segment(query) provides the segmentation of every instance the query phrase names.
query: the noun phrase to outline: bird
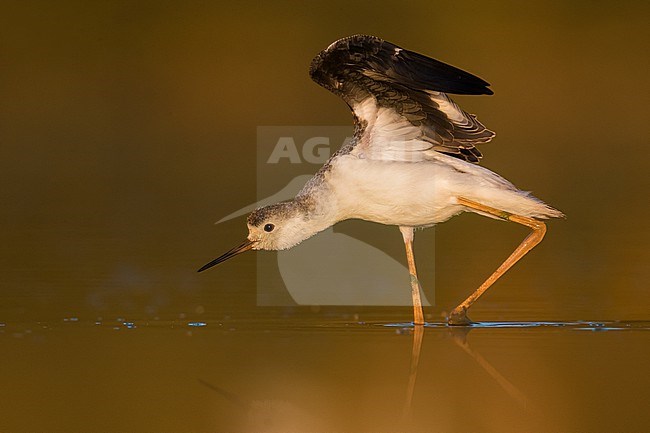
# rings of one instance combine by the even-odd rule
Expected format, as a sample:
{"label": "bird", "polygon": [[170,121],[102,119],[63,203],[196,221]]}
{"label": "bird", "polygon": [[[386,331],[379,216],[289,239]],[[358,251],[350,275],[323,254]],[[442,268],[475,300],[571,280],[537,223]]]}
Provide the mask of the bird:
{"label": "bird", "polygon": [[469,308],[509,269],[544,238],[547,229],[544,220],[563,217],[563,213],[479,164],[482,154],[477,147],[492,140],[496,134],[484,126],[476,117],[460,108],[448,95],[493,95],[489,83],[474,75],[430,57],[405,49],[375,36],[353,35],[335,41],[312,59],[308,73],[315,82],[343,100],[351,110],[354,121],[354,138],[340,147],[304,186],[293,199],[261,207],[253,211],[247,218],[248,235],[245,241],[200,268],[201,272],[248,250],[282,250],[290,248],[343,220],[358,219],[399,227],[404,243],[409,273],[414,325],[421,326],[425,324],[413,248],[414,230],[431,227],[465,211],[496,219],[525,225],[532,231],[501,265],[473,292],[449,313],[446,320],[448,325],[469,326],[475,323],[467,315]]}

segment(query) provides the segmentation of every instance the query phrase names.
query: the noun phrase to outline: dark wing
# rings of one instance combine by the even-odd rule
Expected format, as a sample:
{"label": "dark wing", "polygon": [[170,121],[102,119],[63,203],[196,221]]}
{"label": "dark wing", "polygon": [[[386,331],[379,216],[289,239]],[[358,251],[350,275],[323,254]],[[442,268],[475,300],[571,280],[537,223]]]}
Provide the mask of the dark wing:
{"label": "dark wing", "polygon": [[356,118],[359,142],[366,150],[381,158],[386,150],[404,150],[394,143],[410,143],[409,151],[433,150],[476,163],[482,155],[474,145],[490,141],[495,134],[483,126],[474,116],[463,111],[445,93],[473,95],[492,94],[487,82],[469,73],[431,58],[401,48],[374,36],[356,35],[336,41],[315,57],[311,64],[310,75],[314,81],[342,98],[352,109]]}

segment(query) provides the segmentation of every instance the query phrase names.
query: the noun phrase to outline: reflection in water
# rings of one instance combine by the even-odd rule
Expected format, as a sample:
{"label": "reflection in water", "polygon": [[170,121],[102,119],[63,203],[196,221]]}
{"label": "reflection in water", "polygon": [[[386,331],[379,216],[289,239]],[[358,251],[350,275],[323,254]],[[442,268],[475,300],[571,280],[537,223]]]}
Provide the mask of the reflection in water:
{"label": "reflection in water", "polygon": [[414,392],[421,351],[424,332],[424,326],[420,325],[415,325],[413,331],[413,341],[409,374],[406,398],[403,412],[405,420],[408,421],[410,417],[411,413]]}
{"label": "reflection in water", "polygon": [[[480,353],[471,348],[466,337],[472,329],[471,327],[448,326],[448,334],[454,343],[466,353],[496,381],[501,388],[521,406],[527,410],[531,410],[531,405],[527,397],[490,364]],[[404,408],[404,417],[405,421],[409,421],[412,407],[415,385],[420,358],[424,333],[424,326],[415,325],[412,332],[413,338],[410,367],[406,398]]]}
{"label": "reflection in water", "polygon": [[218,393],[228,401],[234,404],[238,409],[247,410],[250,408],[250,402],[246,401],[242,399],[237,395],[221,388],[208,382],[198,378],[199,383]]}
{"label": "reflection in water", "polygon": [[451,327],[450,330],[452,341],[466,353],[496,381],[501,388],[521,406],[525,409],[530,410],[532,406],[526,396],[498,371],[479,353],[471,348],[467,340],[467,336],[472,328]]}
{"label": "reflection in water", "polygon": [[[311,432],[324,431],[323,420],[301,408],[293,402],[280,399],[254,400],[245,399],[238,395],[199,378],[201,384],[214,391],[235,407],[241,414],[242,421],[241,428],[243,432],[285,433],[296,432]],[[470,327],[449,327],[445,340],[449,338],[486,372],[517,404],[530,413],[532,408],[528,398],[478,352],[471,347],[466,336],[474,329]],[[415,386],[419,368],[425,330],[425,326],[416,325],[411,329],[412,341],[410,356],[410,363],[401,423],[404,426],[412,426],[414,422],[412,411],[413,407]],[[440,377],[439,382],[444,378]]]}
{"label": "reflection in water", "polygon": [[[323,422],[291,402],[284,400],[248,400],[222,388],[201,379],[197,379],[201,384],[216,392],[240,411],[244,419],[242,429],[247,432],[268,433],[289,433],[294,432],[299,433],[324,431]],[[410,357],[410,364],[405,402],[403,407],[402,420],[403,425],[408,425],[412,423],[411,414],[412,405],[421,352],[425,326],[417,325],[412,328],[412,347]]]}
{"label": "reflection in water", "polygon": [[[403,324],[302,321],[176,321],[86,321],[74,315],[53,323],[0,322],[0,346],[4,354],[0,374],[2,385],[0,431],[89,431],[91,426],[106,425],[106,431],[145,431],[266,432],[407,432],[411,433],[483,431],[515,432],[580,431],[617,431],[614,424],[623,418],[630,431],[644,431],[643,397],[649,385],[647,375],[639,374],[647,360],[650,322],[526,322],[508,323],[482,322],[479,327],[451,328],[440,322],[419,327]],[[26,415],[38,409],[43,415],[37,418]]]}
{"label": "reflection in water", "polygon": [[236,407],[241,413],[243,421],[239,427],[242,433],[302,433],[309,432],[316,433],[322,431],[322,421],[317,420],[316,417],[302,409],[292,402],[284,400],[246,400],[235,394],[200,379],[200,383],[219,394]]}

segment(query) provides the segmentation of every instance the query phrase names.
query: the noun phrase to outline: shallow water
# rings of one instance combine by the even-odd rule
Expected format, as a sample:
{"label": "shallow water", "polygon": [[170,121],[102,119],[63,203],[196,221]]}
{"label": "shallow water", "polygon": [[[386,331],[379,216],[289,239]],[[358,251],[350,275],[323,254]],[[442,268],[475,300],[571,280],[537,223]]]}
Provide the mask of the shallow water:
{"label": "shallow water", "polygon": [[650,377],[645,373],[650,339],[650,322],[481,322],[472,327],[449,327],[442,323],[430,323],[416,331],[409,323],[363,322],[293,318],[286,321],[188,320],[106,320],[88,321],[71,318],[37,323],[1,323],[0,344],[3,353],[0,377],[4,389],[0,397],[4,415],[0,422],[0,432],[60,431],[255,432],[421,432],[488,431],[511,432],[586,431],[592,432],[643,431],[649,420],[646,408],[650,387]]}

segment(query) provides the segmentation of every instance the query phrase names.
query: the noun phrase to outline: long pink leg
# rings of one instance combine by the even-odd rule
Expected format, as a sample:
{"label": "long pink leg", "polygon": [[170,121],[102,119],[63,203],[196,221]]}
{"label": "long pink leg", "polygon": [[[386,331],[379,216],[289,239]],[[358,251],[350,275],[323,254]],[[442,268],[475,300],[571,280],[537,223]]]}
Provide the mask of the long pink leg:
{"label": "long pink leg", "polygon": [[516,215],[500,210],[466,199],[462,197],[458,197],[458,202],[462,205],[486,213],[496,216],[502,219],[518,223],[530,227],[532,231],[515,250],[479,288],[453,310],[448,317],[448,323],[451,325],[466,325],[472,323],[467,316],[467,311],[474,302],[482,295],[486,292],[489,287],[520,259],[533,248],[540,243],[546,232],[546,224],[533,218]]}
{"label": "long pink leg", "polygon": [[420,295],[420,285],[418,280],[413,251],[413,227],[399,227],[404,239],[409,270],[412,293],[412,298],[414,314],[414,325],[424,325],[424,320],[422,306]]}

